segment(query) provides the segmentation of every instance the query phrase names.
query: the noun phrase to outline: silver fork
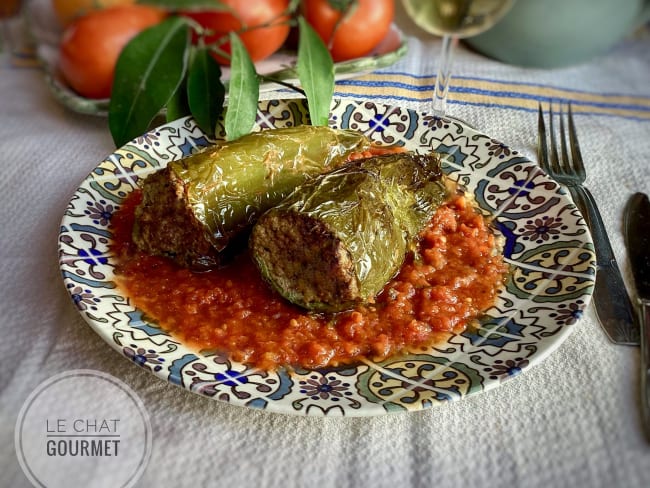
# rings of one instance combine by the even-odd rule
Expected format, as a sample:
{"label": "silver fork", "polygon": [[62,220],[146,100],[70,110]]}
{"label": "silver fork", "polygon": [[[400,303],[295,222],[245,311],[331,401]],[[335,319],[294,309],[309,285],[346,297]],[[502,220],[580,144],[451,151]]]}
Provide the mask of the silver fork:
{"label": "silver fork", "polygon": [[600,214],[593,196],[583,184],[586,179],[586,172],[578,142],[577,134],[570,102],[568,108],[568,138],[570,149],[569,155],[563,109],[561,103],[559,114],[560,149],[561,157],[559,156],[557,140],[554,128],[554,116],[551,102],[549,109],[550,155],[547,143],[547,133],[541,103],[538,109],[538,160],[541,167],[549,176],[568,189],[574,202],[582,214],[591,232],[597,260],[596,278],[593,295],[596,314],[608,338],[616,344],[639,345],[639,328],[634,319],[634,312],[628,295]]}

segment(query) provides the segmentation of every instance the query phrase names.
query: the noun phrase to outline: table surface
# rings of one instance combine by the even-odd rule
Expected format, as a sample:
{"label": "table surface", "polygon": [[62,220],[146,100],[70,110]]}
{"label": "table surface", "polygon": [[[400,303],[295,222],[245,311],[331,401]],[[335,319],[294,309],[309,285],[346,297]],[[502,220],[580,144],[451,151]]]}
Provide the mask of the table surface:
{"label": "table surface", "polygon": [[[28,56],[20,53],[2,60],[0,68],[0,241],[0,325],[4,338],[0,346],[0,486],[30,486],[16,459],[13,437],[18,411],[38,384],[57,373],[77,369],[99,370],[120,379],[136,392],[151,417],[153,446],[150,462],[138,484],[142,486],[376,486],[405,486],[468,487],[499,486],[650,487],[650,444],[642,435],[639,398],[639,348],[612,345],[603,335],[591,305],[566,341],[542,363],[492,390],[419,412],[364,418],[302,418],[237,407],[195,395],[164,382],[116,353],[82,321],[63,286],[57,263],[57,237],[61,215],[80,181],[114,149],[105,118],[78,114],[61,106],[49,92],[41,70]],[[590,188],[600,206],[612,244],[627,283],[632,283],[621,230],[622,212],[628,197],[636,191],[650,192],[650,32],[641,29],[599,58],[582,64],[554,70],[527,69],[506,65],[482,56],[461,44],[456,54],[449,111],[536,161],[536,113],[538,101],[560,100],[573,102]],[[426,109],[441,40],[421,33],[398,10],[397,23],[409,40],[409,54],[395,65],[337,84],[335,95]]]}

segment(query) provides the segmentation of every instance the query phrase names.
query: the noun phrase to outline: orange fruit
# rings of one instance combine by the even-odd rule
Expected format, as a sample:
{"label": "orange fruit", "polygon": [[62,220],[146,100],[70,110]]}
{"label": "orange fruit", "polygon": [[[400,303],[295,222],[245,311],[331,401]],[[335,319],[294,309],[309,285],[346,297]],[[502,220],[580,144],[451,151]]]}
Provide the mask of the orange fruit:
{"label": "orange fruit", "polygon": [[84,97],[96,99],[108,98],[111,92],[116,62],[123,48],[132,38],[145,29],[161,22],[167,16],[165,11],[149,6],[133,4],[108,8],[94,11],[75,20],[64,31],[60,46],[59,67],[63,77],[73,90]]}
{"label": "orange fruit", "polygon": [[[181,11],[182,15],[193,19],[211,33],[203,40],[207,44],[216,43],[220,49],[230,54],[231,49],[227,34],[234,32],[238,34],[253,61],[257,61],[267,58],[278,50],[284,43],[288,36],[290,29],[289,17],[287,13],[289,5],[289,0],[219,0],[227,10]],[[230,58],[213,53],[213,57],[221,64],[230,65]]]}
{"label": "orange fruit", "polygon": [[115,6],[122,5],[133,4],[136,0],[52,0],[52,6],[57,17],[62,26],[66,27],[75,19],[92,11]]}

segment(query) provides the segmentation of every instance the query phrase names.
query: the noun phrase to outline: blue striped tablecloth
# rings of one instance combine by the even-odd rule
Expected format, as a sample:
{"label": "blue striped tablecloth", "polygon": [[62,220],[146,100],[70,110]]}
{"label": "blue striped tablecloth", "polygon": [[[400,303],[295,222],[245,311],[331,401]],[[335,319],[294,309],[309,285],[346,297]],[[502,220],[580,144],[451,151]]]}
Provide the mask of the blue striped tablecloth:
{"label": "blue striped tablecloth", "polygon": [[[459,74],[454,76],[450,88],[449,101],[452,113],[455,105],[496,108],[518,111],[536,111],[539,102],[571,103],[575,114],[619,117],[637,121],[650,121],[650,99],[647,95],[615,91],[617,86],[611,86],[611,91],[592,91],[571,87],[572,84],[563,85],[559,80],[550,80],[546,83],[532,81],[511,81],[497,76],[491,77],[481,77]],[[393,67],[355,79],[338,81],[336,95],[341,97],[360,98],[367,98],[384,103],[399,103],[426,107],[433,91],[435,80],[435,75],[409,72],[406,65],[403,70],[397,70]],[[535,77],[530,75],[524,77]]]}

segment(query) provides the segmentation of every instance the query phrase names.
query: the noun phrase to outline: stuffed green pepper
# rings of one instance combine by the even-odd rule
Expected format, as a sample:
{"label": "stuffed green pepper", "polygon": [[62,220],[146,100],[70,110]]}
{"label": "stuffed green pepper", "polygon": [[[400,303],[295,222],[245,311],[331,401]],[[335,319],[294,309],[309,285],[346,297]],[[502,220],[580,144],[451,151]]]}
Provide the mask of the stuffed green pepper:
{"label": "stuffed green pepper", "polygon": [[366,151],[373,147],[369,139],[359,132],[312,126],[300,126],[252,133],[234,141],[225,142],[180,160],[172,162],[165,168],[147,177],[142,187],[142,200],[136,211],[133,239],[139,249],[150,254],[169,256],[183,266],[201,270],[218,266],[233,247],[233,242],[241,241],[257,218],[267,209],[278,203],[299,185],[308,179],[345,163],[353,154]]}
{"label": "stuffed green pepper", "polygon": [[266,212],[253,227],[250,240],[252,256],[265,280],[284,297],[291,302],[313,311],[334,312],[348,309],[359,303],[372,301],[390,279],[397,274],[409,250],[413,249],[419,235],[447,196],[446,186],[443,181],[439,158],[434,154],[395,153],[354,161],[305,183],[280,203]]}

